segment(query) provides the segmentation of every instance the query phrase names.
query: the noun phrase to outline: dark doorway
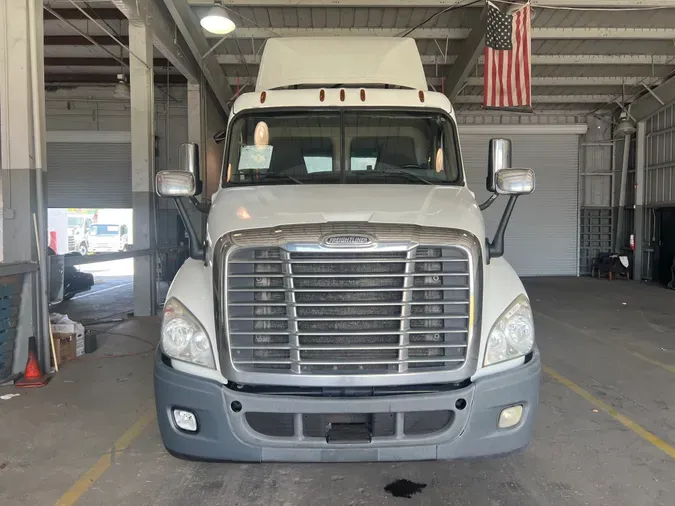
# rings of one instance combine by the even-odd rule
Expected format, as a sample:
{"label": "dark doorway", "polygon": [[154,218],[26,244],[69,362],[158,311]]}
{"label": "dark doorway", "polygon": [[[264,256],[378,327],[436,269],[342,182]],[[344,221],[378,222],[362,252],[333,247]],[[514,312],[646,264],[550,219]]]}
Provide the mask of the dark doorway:
{"label": "dark doorway", "polygon": [[655,264],[655,276],[659,283],[665,286],[673,282],[673,278],[675,270],[675,208],[663,208],[657,211],[657,224],[658,240],[657,261]]}

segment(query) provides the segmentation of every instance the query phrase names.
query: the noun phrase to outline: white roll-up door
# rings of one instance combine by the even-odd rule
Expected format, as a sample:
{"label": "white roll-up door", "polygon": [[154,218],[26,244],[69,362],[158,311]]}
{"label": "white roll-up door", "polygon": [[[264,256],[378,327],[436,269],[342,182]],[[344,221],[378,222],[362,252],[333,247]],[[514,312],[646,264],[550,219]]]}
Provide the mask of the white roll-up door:
{"label": "white roll-up door", "polygon": [[98,138],[94,136],[72,140],[64,136],[51,136],[49,131],[47,141],[47,180],[48,208],[132,208],[131,171],[131,143],[119,135]]}
{"label": "white roll-up door", "polygon": [[[483,202],[490,196],[485,187],[489,139],[493,137],[506,137],[511,139],[513,144],[513,167],[533,168],[536,173],[536,189],[533,194],[519,198],[506,233],[505,246],[505,257],[520,276],[567,275],[577,275],[578,261],[578,180],[579,136],[575,133],[514,134],[504,135],[504,131],[497,131],[493,134],[473,133],[470,128],[464,130],[459,126],[460,136],[468,186],[474,192],[479,202]],[[483,212],[488,237],[492,239],[508,197],[502,195],[491,207]],[[546,126],[540,126],[545,132]]]}

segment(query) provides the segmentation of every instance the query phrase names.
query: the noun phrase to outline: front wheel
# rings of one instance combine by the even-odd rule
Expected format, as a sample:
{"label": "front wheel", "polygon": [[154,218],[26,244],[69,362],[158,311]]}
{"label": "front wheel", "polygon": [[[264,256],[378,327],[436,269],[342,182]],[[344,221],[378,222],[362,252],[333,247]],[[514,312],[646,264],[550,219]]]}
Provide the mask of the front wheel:
{"label": "front wheel", "polygon": [[80,244],[78,252],[81,254],[79,255],[86,256],[88,253],[88,249],[87,244],[83,242],[83,243]]}

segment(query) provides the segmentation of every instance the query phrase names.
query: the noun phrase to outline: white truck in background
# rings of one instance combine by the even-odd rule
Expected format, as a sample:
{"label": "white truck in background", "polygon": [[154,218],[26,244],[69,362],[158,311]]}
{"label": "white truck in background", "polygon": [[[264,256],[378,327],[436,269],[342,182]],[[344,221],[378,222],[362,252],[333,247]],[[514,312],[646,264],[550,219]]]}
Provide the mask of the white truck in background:
{"label": "white truck in background", "polygon": [[118,252],[130,250],[132,244],[133,234],[132,236],[133,213],[132,209],[98,209],[96,215],[96,221],[90,226],[88,238],[89,249],[90,253]]}
{"label": "white truck in background", "polygon": [[87,255],[89,252],[89,231],[94,219],[93,215],[85,214],[76,214],[68,213],[68,252],[77,252],[82,255]]}
{"label": "white truck in background", "polygon": [[190,235],[190,259],[181,267],[167,295],[154,374],[158,422],[165,447],[176,456],[233,461],[379,461],[449,459],[503,454],[524,448],[530,439],[539,396],[540,363],[529,300],[518,276],[503,257],[505,231],[517,197],[535,190],[532,170],[511,168],[510,141],[493,138],[488,150],[487,188],[509,201],[495,236],[487,240],[481,211],[493,202],[478,203],[466,184],[454,111],[446,96],[428,90],[419,53],[412,39],[362,38],[282,38],[267,41],[255,91],[241,95],[234,101],[225,136],[222,184],[211,200],[205,241],[200,244],[183,202],[201,188],[196,145],[182,146],[182,170],[159,172],[155,188],[161,196],[173,197]]}

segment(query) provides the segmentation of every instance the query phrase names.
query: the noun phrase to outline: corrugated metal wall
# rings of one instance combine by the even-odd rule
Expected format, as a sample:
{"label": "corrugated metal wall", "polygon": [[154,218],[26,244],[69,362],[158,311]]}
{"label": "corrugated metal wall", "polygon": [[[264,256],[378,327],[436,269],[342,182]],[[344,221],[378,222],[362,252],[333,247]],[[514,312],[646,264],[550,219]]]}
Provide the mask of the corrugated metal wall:
{"label": "corrugated metal wall", "polygon": [[659,225],[658,212],[659,208],[675,207],[675,103],[670,105],[646,120],[644,193],[643,236],[642,277],[648,279],[653,279],[655,263],[658,263],[659,247],[658,240],[660,232],[658,229]]}
{"label": "corrugated metal wall", "polygon": [[[506,245],[505,256],[520,276],[563,275],[577,275],[578,256],[578,207],[577,203],[578,183],[579,136],[574,134],[546,134],[526,135],[509,135],[513,143],[513,162],[515,167],[530,167],[536,170],[537,186],[535,193],[519,199],[506,234]],[[463,135],[460,130],[464,162],[469,188],[476,193],[477,201],[482,202],[489,197],[485,183],[489,139],[495,135]],[[507,200],[504,196],[483,213],[488,237],[493,236]]]}
{"label": "corrugated metal wall", "polygon": [[645,179],[645,206],[655,207],[667,205],[675,205],[675,103],[646,121]]}
{"label": "corrugated metal wall", "polygon": [[93,143],[47,142],[47,151],[48,168],[47,177],[48,208],[131,208],[131,143],[107,143],[99,142]]}

